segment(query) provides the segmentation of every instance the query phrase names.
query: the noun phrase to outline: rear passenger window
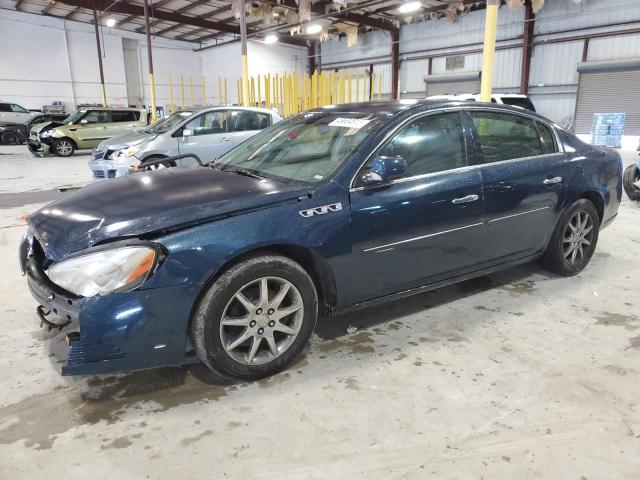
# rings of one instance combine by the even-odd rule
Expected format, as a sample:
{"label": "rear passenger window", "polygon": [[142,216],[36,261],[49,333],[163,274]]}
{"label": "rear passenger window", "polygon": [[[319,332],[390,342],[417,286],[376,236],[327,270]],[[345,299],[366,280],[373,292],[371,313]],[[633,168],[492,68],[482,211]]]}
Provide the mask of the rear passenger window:
{"label": "rear passenger window", "polygon": [[268,127],[271,123],[271,115],[264,113],[251,111],[233,110],[231,113],[231,121],[232,131],[245,131],[260,130]]}
{"label": "rear passenger window", "polygon": [[139,111],[111,111],[112,118],[112,122],[138,122],[140,115]]}
{"label": "rear passenger window", "polygon": [[533,120],[529,118],[503,113],[479,111],[469,111],[479,137],[485,164],[489,163],[519,158],[541,155],[543,151],[539,135]]}
{"label": "rear passenger window", "polygon": [[539,132],[542,143],[542,149],[544,154],[556,153],[557,152],[554,139],[551,130],[545,125],[539,122],[536,122],[536,125]]}
{"label": "rear passenger window", "polygon": [[414,121],[400,131],[377,155],[382,156],[401,156],[407,161],[407,177],[443,171],[466,166],[466,155],[464,137],[459,118],[458,113],[446,113],[425,116]]}

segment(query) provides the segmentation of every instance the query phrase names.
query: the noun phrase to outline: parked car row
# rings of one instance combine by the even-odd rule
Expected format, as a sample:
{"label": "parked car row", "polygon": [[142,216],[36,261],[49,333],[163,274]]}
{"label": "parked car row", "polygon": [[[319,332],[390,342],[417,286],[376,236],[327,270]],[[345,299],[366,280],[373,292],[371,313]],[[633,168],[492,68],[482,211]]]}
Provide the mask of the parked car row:
{"label": "parked car row", "polygon": [[51,114],[36,114],[27,121],[23,123],[0,123],[0,143],[10,145],[24,144],[28,140],[32,127],[40,123],[53,122],[62,122],[68,117],[67,115]]}

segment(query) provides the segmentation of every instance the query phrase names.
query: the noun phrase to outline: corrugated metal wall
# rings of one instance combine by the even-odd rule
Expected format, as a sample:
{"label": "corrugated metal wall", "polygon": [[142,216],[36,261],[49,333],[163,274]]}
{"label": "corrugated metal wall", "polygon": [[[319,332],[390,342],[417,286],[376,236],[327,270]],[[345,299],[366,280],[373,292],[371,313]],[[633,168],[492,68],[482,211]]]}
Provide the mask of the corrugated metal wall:
{"label": "corrugated metal wall", "polygon": [[[538,110],[544,115],[556,121],[566,120],[574,115],[578,79],[577,64],[582,61],[583,43],[582,39],[560,43],[549,43],[557,39],[597,33],[640,28],[640,0],[589,0],[577,5],[568,0],[547,0],[543,9],[537,14],[534,32],[534,44],[530,75],[530,95]],[[444,20],[420,22],[402,26],[400,36],[400,90],[402,96],[419,97],[424,91],[423,77],[427,74],[428,60],[413,57],[435,55],[432,65],[432,74],[452,73],[446,70],[446,58],[442,54],[453,54],[482,48],[485,12],[478,11],[459,18],[456,22],[450,23]],[[347,49],[346,40],[325,42],[322,46],[322,68],[333,64],[379,62],[374,67],[374,73],[383,72],[384,93],[390,95],[390,36],[382,32],[371,32],[360,36],[358,45]],[[522,34],[524,10],[513,12],[503,5],[500,9],[497,36],[499,46],[515,45],[515,48],[501,49],[496,52],[494,79],[494,87],[497,92],[517,92],[520,84],[521,50],[519,38]],[[640,57],[640,33],[591,39],[587,61]],[[482,53],[466,53],[464,69],[455,72],[481,70]],[[597,27],[614,23],[624,24],[605,27]]]}

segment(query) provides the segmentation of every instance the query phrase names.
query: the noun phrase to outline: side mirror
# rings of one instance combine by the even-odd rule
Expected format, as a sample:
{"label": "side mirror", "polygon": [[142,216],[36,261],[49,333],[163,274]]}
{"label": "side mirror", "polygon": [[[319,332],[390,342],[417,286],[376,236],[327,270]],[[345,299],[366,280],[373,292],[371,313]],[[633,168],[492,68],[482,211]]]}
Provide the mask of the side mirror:
{"label": "side mirror", "polygon": [[80,124],[84,124],[83,125],[88,123],[89,122],[85,119],[81,119],[83,120],[80,120]]}
{"label": "side mirror", "polygon": [[194,131],[191,129],[183,129],[182,133],[182,137],[189,137],[194,135]]}
{"label": "side mirror", "polygon": [[381,156],[375,157],[368,172],[362,175],[361,179],[361,183],[366,186],[379,184],[393,180],[401,177],[406,173],[407,167],[407,163],[405,159],[399,155],[397,156]]}

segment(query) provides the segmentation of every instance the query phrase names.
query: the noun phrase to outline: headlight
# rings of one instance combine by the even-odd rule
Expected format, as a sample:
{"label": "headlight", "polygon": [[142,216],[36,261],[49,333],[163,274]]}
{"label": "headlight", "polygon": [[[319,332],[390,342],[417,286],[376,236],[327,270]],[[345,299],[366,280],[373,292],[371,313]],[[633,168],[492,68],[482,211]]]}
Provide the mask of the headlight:
{"label": "headlight", "polygon": [[84,255],[55,264],[48,269],[47,273],[51,281],[66,290],[80,296],[89,297],[133,290],[139,286],[147,279],[155,264],[156,254],[154,249],[144,246],[128,246]]}
{"label": "headlight", "polygon": [[40,132],[40,137],[44,138],[49,137],[53,135],[55,131],[52,129],[48,130],[47,130],[41,133]]}
{"label": "headlight", "polygon": [[110,155],[111,159],[116,160],[124,159],[132,156],[139,152],[139,147],[134,145],[127,148],[123,150],[119,150],[115,152]]}

